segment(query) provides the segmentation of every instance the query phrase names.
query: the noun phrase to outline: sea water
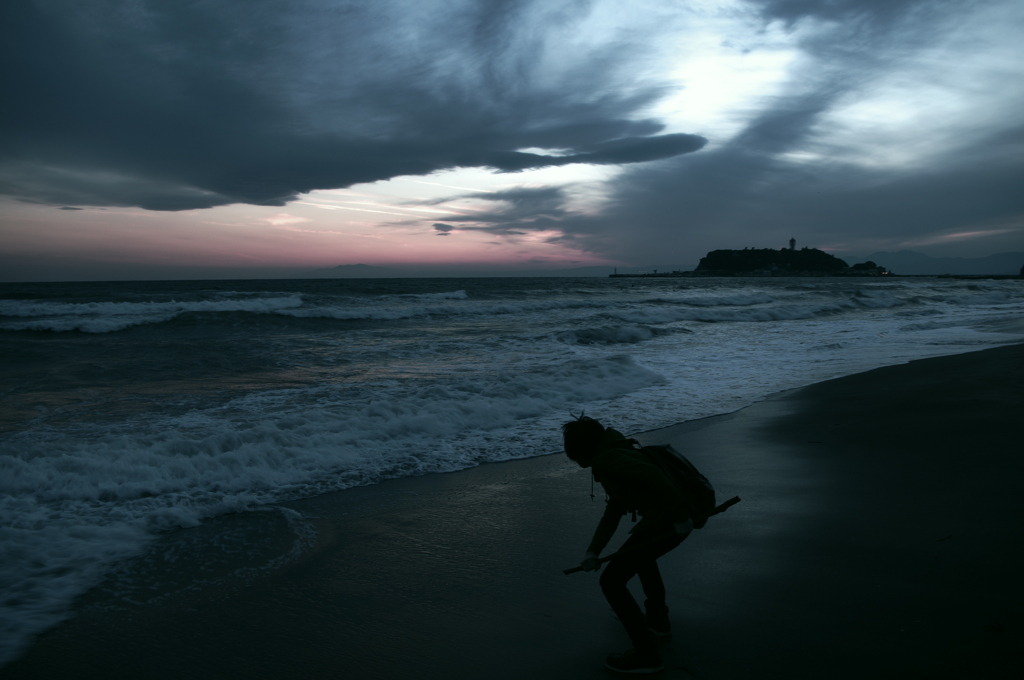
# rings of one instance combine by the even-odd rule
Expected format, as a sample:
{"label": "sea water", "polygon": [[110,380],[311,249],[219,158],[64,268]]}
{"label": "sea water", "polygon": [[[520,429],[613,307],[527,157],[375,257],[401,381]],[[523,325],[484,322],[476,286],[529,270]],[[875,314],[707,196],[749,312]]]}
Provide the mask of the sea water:
{"label": "sea water", "polygon": [[14,657],[34,634],[63,619],[75,598],[161,533],[225,513],[265,509],[271,504],[396,477],[456,470],[487,462],[543,455],[560,449],[558,424],[583,411],[629,433],[739,409],[777,391],[907,360],[1024,341],[1024,281],[923,278],[566,278],[476,279],[322,280],[1,284],[0,301],[0,664]]}

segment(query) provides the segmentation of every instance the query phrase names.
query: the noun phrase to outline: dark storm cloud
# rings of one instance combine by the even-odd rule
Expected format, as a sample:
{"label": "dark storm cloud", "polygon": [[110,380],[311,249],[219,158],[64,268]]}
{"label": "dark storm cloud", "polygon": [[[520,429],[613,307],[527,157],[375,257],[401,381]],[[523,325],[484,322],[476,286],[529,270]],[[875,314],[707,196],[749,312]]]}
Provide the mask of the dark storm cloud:
{"label": "dark storm cloud", "polygon": [[497,234],[519,234],[546,229],[559,228],[561,219],[565,218],[568,214],[563,205],[566,199],[564,189],[560,187],[527,188],[523,187],[502,191],[470,194],[442,199],[437,202],[446,202],[460,198],[471,198],[495,203],[493,210],[475,211],[469,214],[445,216],[446,221],[464,223],[459,229],[485,231]]}
{"label": "dark storm cloud", "polygon": [[561,166],[578,163],[605,165],[626,164],[665,159],[699,150],[707,143],[706,139],[697,135],[681,134],[668,134],[653,137],[617,139],[587,146],[594,151],[556,156],[519,152],[474,152],[457,156],[454,165],[465,167],[487,167],[506,172],[511,172],[535,168]]}
{"label": "dark storm cloud", "polygon": [[841,21],[862,18],[873,24],[889,23],[910,11],[921,7],[951,5],[950,0],[885,0],[880,2],[876,0],[755,0],[752,4],[759,6],[766,17],[783,20],[792,24],[802,19],[810,17],[834,21]]}
{"label": "dark storm cloud", "polygon": [[[628,120],[660,95],[656,88],[633,85],[624,76],[630,59],[615,49],[580,54],[562,69],[562,79],[536,87],[543,36],[587,12],[585,2],[550,11],[544,3],[525,2],[407,4],[300,1],[259,3],[225,0],[203,3],[109,0],[84,3],[39,0],[1,5],[4,108],[0,108],[0,191],[25,201],[54,204],[115,206],[134,205],[156,210],[179,210],[235,203],[281,206],[304,192],[456,167],[487,167],[507,172],[575,163],[621,164],[663,159],[700,150],[705,140],[693,135],[661,134],[658,122]],[[520,152],[532,147],[557,150],[558,156]]]}
{"label": "dark storm cloud", "polygon": [[[962,140],[943,138],[947,149],[926,166],[871,165],[829,161],[819,136],[824,117],[863,87],[900,64],[913,50],[936,42],[959,24],[954,5],[944,2],[899,2],[778,0],[759,3],[766,19],[782,19],[794,25],[806,18],[833,20],[816,31],[809,31],[802,46],[807,59],[792,76],[787,91],[773,98],[732,140],[656,166],[631,168],[616,180],[609,208],[597,217],[568,217],[560,222],[564,239],[583,249],[622,261],[638,263],[665,262],[665,253],[679,253],[679,264],[692,264],[710,249],[740,247],[783,247],[791,236],[803,245],[819,246],[893,237],[905,238],[1010,218],[1024,214],[1024,192],[1020,191],[1020,178],[1024,176],[1024,146],[1020,127],[971,130]],[[789,156],[805,152],[826,154],[824,159],[802,163]],[[876,141],[866,136],[861,142],[868,146]]]}
{"label": "dark storm cloud", "polygon": [[437,235],[440,236],[448,236],[449,234],[454,228],[452,225],[441,223],[435,223],[431,226],[438,232]]}

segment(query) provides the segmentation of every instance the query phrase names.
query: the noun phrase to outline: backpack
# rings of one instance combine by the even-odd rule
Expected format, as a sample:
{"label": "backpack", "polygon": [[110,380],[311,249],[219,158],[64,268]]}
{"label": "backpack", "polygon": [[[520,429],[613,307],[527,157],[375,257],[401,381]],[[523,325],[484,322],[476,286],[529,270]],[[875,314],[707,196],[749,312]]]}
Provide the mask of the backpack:
{"label": "backpack", "polygon": [[716,507],[714,487],[685,456],[668,444],[643,446],[639,450],[651,462],[664,472],[667,477],[680,491],[685,498],[686,506],[695,528],[702,528]]}

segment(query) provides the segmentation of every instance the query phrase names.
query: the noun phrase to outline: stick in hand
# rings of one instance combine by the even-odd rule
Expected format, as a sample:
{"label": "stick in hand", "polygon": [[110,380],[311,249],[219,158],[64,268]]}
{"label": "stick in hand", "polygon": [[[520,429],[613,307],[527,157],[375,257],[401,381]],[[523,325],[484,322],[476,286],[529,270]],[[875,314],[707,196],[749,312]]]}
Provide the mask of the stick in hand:
{"label": "stick in hand", "polygon": [[[670,535],[661,536],[646,544],[623,550],[620,550],[597,560],[598,565],[604,564],[617,556],[627,554],[644,549],[670,536]],[[715,507],[709,515],[709,517],[723,512],[740,501],[740,497],[736,496]],[[562,571],[566,575],[578,572],[583,571],[582,566],[576,566]]]}

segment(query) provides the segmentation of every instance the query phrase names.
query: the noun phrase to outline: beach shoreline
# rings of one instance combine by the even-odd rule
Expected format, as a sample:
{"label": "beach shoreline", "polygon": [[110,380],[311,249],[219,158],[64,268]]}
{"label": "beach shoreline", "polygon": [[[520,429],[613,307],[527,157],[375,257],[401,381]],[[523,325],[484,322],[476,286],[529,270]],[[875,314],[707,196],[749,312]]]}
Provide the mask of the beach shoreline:
{"label": "beach shoreline", "polygon": [[[1017,576],[1024,565],[1015,548],[1024,520],[1014,496],[1024,475],[1018,421],[1024,405],[1024,344],[887,366],[775,395],[744,409],[636,435],[646,443],[669,441],[692,457],[717,486],[721,500],[738,494],[743,500],[662,561],[676,634],[666,650],[670,677],[728,678],[913,677],[1020,678],[1024,592]],[[149,552],[79,600],[74,618],[39,636],[20,658],[0,670],[2,678],[319,677],[426,678],[608,677],[601,660],[629,643],[606,607],[593,574],[562,575],[561,570],[578,562],[604,504],[590,499],[590,476],[558,454],[421,477],[403,478],[283,504],[280,510],[227,515],[162,537]]]}

